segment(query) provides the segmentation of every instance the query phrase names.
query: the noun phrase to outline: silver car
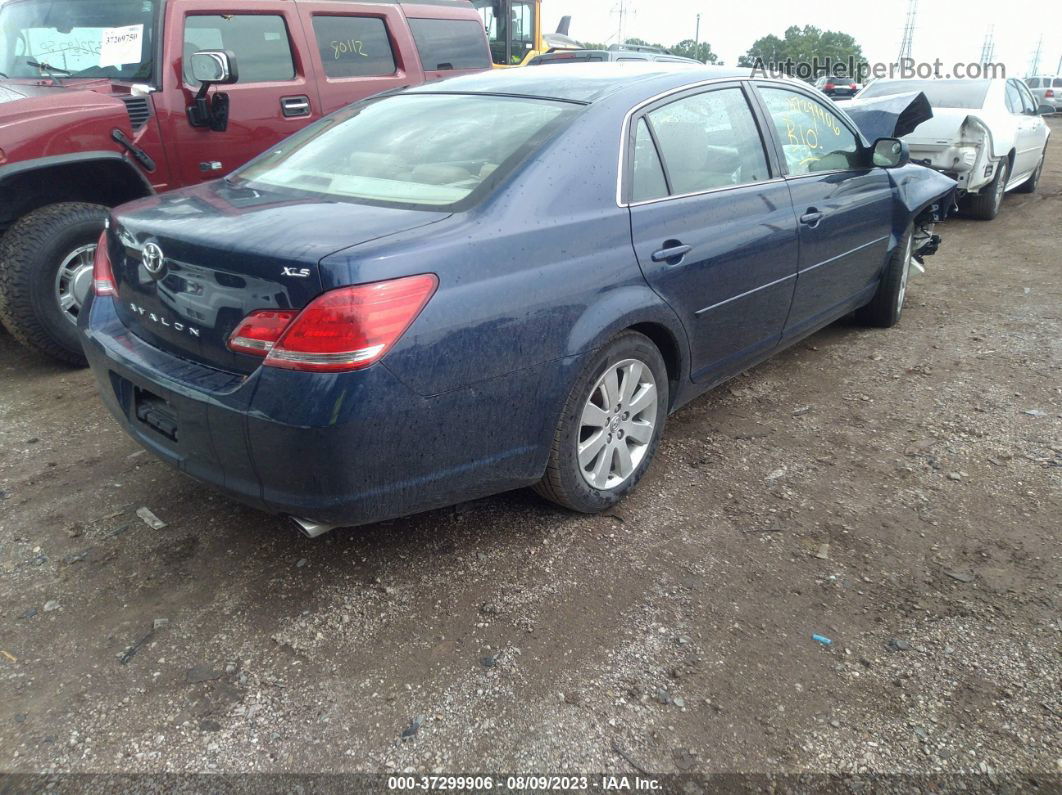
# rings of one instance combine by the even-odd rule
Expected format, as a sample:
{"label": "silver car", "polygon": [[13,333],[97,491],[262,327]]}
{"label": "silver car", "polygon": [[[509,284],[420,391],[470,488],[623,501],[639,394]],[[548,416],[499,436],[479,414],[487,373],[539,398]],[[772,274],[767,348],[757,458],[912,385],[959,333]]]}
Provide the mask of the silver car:
{"label": "silver car", "polygon": [[1062,75],[1041,75],[1041,76],[1025,78],[1025,83],[1039,103],[1053,106],[1056,112],[1062,112]]}

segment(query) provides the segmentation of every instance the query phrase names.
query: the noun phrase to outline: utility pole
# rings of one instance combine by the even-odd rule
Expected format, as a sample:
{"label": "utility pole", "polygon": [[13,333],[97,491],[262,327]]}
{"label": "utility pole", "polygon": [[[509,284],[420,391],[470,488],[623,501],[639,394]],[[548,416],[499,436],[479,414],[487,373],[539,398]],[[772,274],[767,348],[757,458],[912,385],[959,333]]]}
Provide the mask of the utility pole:
{"label": "utility pole", "polygon": [[981,54],[980,63],[985,64],[993,63],[995,50],[994,31],[995,26],[991,25],[988,29],[984,42]]}
{"label": "utility pole", "polygon": [[695,48],[699,43],[699,34],[701,18],[701,14],[699,12],[696,16],[696,23],[695,44]]}
{"label": "utility pole", "polygon": [[898,64],[902,64],[906,60],[912,60],[913,40],[913,36],[917,14],[917,0],[909,0],[904,32],[897,61]]}
{"label": "utility pole", "polygon": [[1034,76],[1039,74],[1041,60],[1043,47],[1043,34],[1041,34],[1030,64],[1030,68],[1027,76]]}
{"label": "utility pole", "polygon": [[622,46],[626,42],[625,31],[625,19],[628,12],[628,0],[618,0],[616,11],[618,16],[617,39],[617,43]]}

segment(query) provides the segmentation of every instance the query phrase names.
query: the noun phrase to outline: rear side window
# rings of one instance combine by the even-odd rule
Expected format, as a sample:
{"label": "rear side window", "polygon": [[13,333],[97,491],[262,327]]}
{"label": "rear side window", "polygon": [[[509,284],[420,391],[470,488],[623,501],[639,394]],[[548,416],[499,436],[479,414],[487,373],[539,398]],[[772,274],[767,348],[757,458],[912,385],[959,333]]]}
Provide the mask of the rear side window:
{"label": "rear side window", "polygon": [[651,136],[645,118],[639,120],[636,132],[632,179],[632,202],[648,201],[666,196],[668,192],[666,181],[656,146]]}
{"label": "rear side window", "polygon": [[769,174],[766,158],[759,132],[742,91],[738,87],[707,92],[678,100],[650,112],[647,117],[657,141],[673,195],[683,195],[722,187],[752,183],[767,179]]}
{"label": "rear side window", "polygon": [[377,17],[355,16],[330,16],[314,15],[313,28],[325,74],[331,78],[340,78],[391,75],[396,69],[393,51],[384,20]]}
{"label": "rear side window", "polygon": [[283,17],[276,15],[233,14],[223,16],[203,15],[189,16],[186,20],[184,42],[184,71],[186,84],[197,85],[191,77],[191,55],[200,50],[227,49],[235,54],[240,83],[252,83],[286,81],[294,78],[295,72],[288,30]]}
{"label": "rear side window", "polygon": [[1025,80],[1030,88],[1040,88],[1040,78],[1030,78]]}
{"label": "rear side window", "polygon": [[857,136],[826,106],[802,94],[784,89],[761,87],[759,91],[763,98],[784,152],[788,173],[793,176],[863,167],[862,146]]}
{"label": "rear side window", "polygon": [[1053,87],[1056,88],[1062,88],[1062,78],[1055,78],[1053,81]]}
{"label": "rear side window", "polygon": [[1006,104],[1010,113],[1023,113],[1023,104],[1021,95],[1016,85],[1009,80],[1006,85],[1005,94]]}
{"label": "rear side window", "polygon": [[409,18],[409,23],[424,69],[435,70],[487,69],[492,65],[483,27],[479,22],[470,20],[429,19]]}

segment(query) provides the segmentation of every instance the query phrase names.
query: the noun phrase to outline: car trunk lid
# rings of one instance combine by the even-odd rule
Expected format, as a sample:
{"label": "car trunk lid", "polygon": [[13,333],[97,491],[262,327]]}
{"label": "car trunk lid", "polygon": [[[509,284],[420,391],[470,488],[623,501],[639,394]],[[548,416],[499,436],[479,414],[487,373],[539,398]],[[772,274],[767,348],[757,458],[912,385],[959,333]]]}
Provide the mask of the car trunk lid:
{"label": "car trunk lid", "polygon": [[159,348],[200,363],[231,372],[250,373],[262,363],[260,358],[228,350],[228,337],[244,317],[254,310],[301,309],[323,291],[318,262],[335,251],[445,219],[449,214],[363,205],[239,188],[220,182],[136,202],[116,214],[107,236],[116,285],[119,317],[133,333]]}

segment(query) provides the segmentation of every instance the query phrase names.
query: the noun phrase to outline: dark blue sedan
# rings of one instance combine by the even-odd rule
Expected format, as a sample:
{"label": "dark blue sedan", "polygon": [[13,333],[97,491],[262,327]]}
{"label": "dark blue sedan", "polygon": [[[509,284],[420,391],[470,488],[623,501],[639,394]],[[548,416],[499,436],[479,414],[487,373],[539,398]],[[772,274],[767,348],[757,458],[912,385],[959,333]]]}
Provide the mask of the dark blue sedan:
{"label": "dark blue sedan", "polygon": [[383,95],[349,107],[296,135],[224,180],[127,205],[114,212],[96,256],[94,297],[81,319],[84,342],[103,400],[130,436],[181,471],[262,510],[293,516],[311,536],[334,526],[368,523],[526,486],[573,510],[596,513],[616,503],[636,486],[653,459],[669,413],[721,382],[850,312],[877,327],[893,326],[900,317],[912,261],[936,247],[930,228],[955,183],[921,166],[907,164],[906,148],[893,138],[869,144],[848,116],[805,84],[751,78],[748,71],[652,64],[644,67],[601,64],[498,71]]}

